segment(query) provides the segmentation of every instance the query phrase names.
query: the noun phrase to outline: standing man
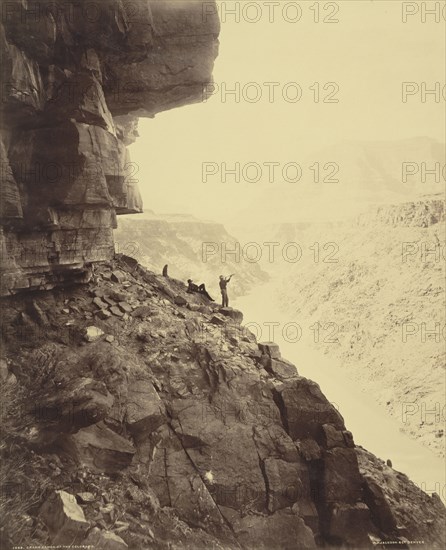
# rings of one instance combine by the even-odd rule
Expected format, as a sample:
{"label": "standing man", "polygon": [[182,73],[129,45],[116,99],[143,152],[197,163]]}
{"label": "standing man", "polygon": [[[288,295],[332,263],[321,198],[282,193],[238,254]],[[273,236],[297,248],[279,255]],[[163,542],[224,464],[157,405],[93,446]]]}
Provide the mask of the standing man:
{"label": "standing man", "polygon": [[228,307],[229,305],[229,301],[227,291],[227,285],[230,281],[233,275],[232,273],[230,276],[226,278],[222,275],[220,275],[219,285],[221,290],[222,300],[222,307]]}

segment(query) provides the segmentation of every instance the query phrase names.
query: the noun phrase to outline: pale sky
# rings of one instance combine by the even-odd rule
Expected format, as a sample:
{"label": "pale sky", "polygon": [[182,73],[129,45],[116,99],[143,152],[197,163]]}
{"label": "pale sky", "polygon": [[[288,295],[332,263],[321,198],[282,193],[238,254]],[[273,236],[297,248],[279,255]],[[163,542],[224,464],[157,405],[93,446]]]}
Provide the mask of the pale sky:
{"label": "pale sky", "polygon": [[[309,158],[323,162],[336,159],[318,158],[318,151],[345,140],[388,141],[424,136],[445,142],[446,104],[444,97],[427,96],[427,101],[422,104],[420,92],[407,97],[407,103],[402,102],[402,82],[413,82],[421,88],[422,81],[429,88],[445,85],[446,20],[436,21],[433,15],[422,23],[422,14],[407,15],[407,23],[402,22],[402,3],[397,0],[349,0],[334,2],[319,2],[320,18],[339,19],[338,23],[315,23],[314,1],[293,2],[302,9],[300,22],[288,23],[282,14],[283,0],[276,9],[274,21],[270,23],[267,3],[261,1],[251,2],[250,11],[243,12],[243,2],[228,1],[218,3],[229,9],[241,9],[240,22],[228,13],[223,18],[220,39],[220,53],[215,65],[214,78],[218,88],[251,85],[245,89],[251,99],[260,91],[259,101],[251,104],[242,92],[238,104],[232,96],[218,92],[206,102],[158,114],[155,119],[140,119],[140,137],[130,149],[132,160],[140,167],[137,176],[145,208],[160,212],[180,212],[221,221],[232,220],[241,211],[244,215],[260,201],[264,204],[267,197],[282,180],[276,173],[273,184],[267,181],[269,173],[265,162],[280,163],[279,170],[290,161],[304,166]],[[243,181],[236,183],[229,175],[226,184],[221,179],[222,162],[233,168],[235,162],[260,164],[262,179],[257,183]],[[303,95],[298,102],[285,101],[281,93],[287,83],[294,83],[287,88],[290,100],[299,85]],[[322,98],[335,90],[338,103],[315,102],[315,94],[318,87]],[[203,163],[212,163],[217,173],[202,181]],[[270,104],[268,94],[272,88],[275,100]],[[265,82],[279,83],[274,88],[266,86]],[[289,10],[288,16],[295,19],[295,11]],[[408,10],[417,9],[413,1]],[[303,178],[314,174],[307,170]],[[324,91],[324,84],[334,82]],[[327,212],[332,199],[328,197]],[[248,22],[258,16],[258,22]]]}

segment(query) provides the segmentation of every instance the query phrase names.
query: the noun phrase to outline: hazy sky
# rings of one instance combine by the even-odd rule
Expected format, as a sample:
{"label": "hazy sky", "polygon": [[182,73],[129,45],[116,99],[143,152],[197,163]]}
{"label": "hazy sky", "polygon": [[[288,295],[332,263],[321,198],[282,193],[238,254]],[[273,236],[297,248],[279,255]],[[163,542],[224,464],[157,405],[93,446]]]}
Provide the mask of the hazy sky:
{"label": "hazy sky", "polygon": [[[396,140],[424,135],[445,142],[445,99],[428,96],[422,103],[421,82],[428,88],[445,85],[446,20],[427,15],[423,23],[421,10],[403,22],[403,3],[396,0],[351,0],[332,2],[301,1],[288,3],[300,6],[300,21],[288,22],[298,17],[298,13],[292,6],[283,14],[284,0],[275,9],[274,21],[270,23],[268,2],[252,2],[248,11],[243,7],[246,2],[220,1],[220,10],[240,9],[240,21],[236,22],[233,15],[223,13],[219,56],[216,61],[214,75],[219,91],[205,103],[184,107],[157,115],[155,119],[140,119],[140,137],[130,150],[132,160],[139,165],[138,179],[145,207],[160,212],[176,212],[191,213],[199,217],[223,220],[233,218],[237,212],[256,208],[256,201],[265,202],[265,190],[274,193],[274,187],[282,184],[281,172],[285,164],[295,162],[304,168],[303,179],[315,177],[304,165],[309,158],[323,162],[336,159],[316,158],[320,149],[345,140]],[[230,175],[226,183],[222,182],[222,162],[233,168],[235,162],[240,162],[240,171],[248,163],[257,163],[261,168],[261,180],[257,183],[243,181],[236,183]],[[402,100],[402,82],[413,82],[421,91]],[[225,85],[229,90],[239,85],[240,101],[220,91]],[[217,172],[202,182],[203,162]],[[281,163],[275,170],[273,183],[267,181],[271,170],[264,162]],[[417,9],[415,2],[407,3],[407,12]],[[319,4],[319,23],[314,22],[316,17],[315,5]],[[339,99],[336,103],[322,102],[324,98]],[[298,90],[303,94],[298,102],[293,101]],[[254,168],[247,175],[255,179]],[[294,178],[292,165],[288,177]],[[427,6],[445,3],[426,2]],[[323,18],[340,22],[323,22]]]}

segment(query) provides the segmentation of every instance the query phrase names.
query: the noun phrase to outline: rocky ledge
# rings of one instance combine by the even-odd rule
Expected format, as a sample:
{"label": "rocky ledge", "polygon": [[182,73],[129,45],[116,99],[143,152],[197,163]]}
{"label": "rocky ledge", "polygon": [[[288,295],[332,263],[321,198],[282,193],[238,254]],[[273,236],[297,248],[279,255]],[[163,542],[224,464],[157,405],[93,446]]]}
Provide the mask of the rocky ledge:
{"label": "rocky ledge", "polygon": [[184,283],[148,272],[130,257],[121,256],[96,266],[92,280],[86,285],[4,298],[3,339],[6,358],[2,365],[4,439],[1,447],[3,471],[2,547],[30,544],[89,544],[105,549],[192,548],[300,549],[322,547],[368,548],[381,541],[399,548],[412,548],[411,541],[424,541],[424,548],[444,548],[445,508],[438,496],[425,494],[400,473],[355,444],[338,411],[327,401],[317,384],[299,375],[295,366],[283,359],[276,344],[257,340],[243,325],[241,312],[209,303],[199,295],[187,293]]}

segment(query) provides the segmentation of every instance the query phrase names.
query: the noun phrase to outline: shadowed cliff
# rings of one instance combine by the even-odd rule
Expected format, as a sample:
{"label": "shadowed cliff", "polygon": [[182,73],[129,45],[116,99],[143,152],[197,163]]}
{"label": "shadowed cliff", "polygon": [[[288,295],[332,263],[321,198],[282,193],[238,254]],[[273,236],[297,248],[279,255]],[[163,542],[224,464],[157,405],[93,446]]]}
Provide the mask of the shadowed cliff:
{"label": "shadowed cliff", "polygon": [[62,282],[87,280],[89,262],[110,259],[114,253],[112,229],[116,226],[116,214],[142,212],[142,204],[133,176],[135,168],[131,161],[126,147],[137,138],[137,117],[152,117],[158,112],[202,100],[203,87],[210,81],[218,46],[219,23],[214,3],[195,0],[186,2],[150,0],[105,0],[87,3],[62,0],[14,0],[3,5],[1,33],[2,59],[1,147],[2,181],[1,207],[2,295],[28,289],[49,289]]}

